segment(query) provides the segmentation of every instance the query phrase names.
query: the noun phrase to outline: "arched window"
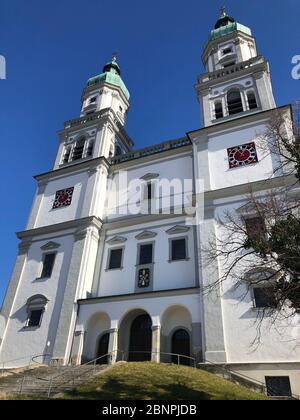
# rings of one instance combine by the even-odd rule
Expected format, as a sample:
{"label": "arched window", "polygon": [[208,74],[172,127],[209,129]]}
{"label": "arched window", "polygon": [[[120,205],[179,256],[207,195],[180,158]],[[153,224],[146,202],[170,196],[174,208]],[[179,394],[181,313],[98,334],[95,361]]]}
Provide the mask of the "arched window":
{"label": "arched window", "polygon": [[255,92],[248,92],[247,95],[248,102],[249,108],[250,110],[255,109],[257,108],[257,104],[256,97],[254,93]]}
{"label": "arched window", "polygon": [[93,153],[94,145],[94,140],[90,140],[92,141],[89,141],[86,155],[88,157],[92,157]]}
{"label": "arched window", "polygon": [[83,155],[84,148],[85,144],[85,139],[84,137],[78,140],[74,149],[73,156],[73,160],[77,160],[82,159]]}
{"label": "arched window", "polygon": [[220,102],[216,102],[215,105],[215,115],[216,119],[218,119],[223,118],[224,114],[223,115],[223,110],[222,103]]}
{"label": "arched window", "polygon": [[243,107],[241,95],[240,91],[238,89],[234,89],[234,90],[229,91],[227,95],[227,100],[229,115],[232,115],[237,114],[243,112]]}
{"label": "arched window", "polygon": [[49,299],[42,295],[36,295],[29,298],[26,303],[28,316],[26,326],[29,327],[38,327],[41,325],[42,317]]}
{"label": "arched window", "polygon": [[71,146],[67,146],[65,149],[63,160],[63,164],[68,163],[69,161],[70,156],[71,152]]}

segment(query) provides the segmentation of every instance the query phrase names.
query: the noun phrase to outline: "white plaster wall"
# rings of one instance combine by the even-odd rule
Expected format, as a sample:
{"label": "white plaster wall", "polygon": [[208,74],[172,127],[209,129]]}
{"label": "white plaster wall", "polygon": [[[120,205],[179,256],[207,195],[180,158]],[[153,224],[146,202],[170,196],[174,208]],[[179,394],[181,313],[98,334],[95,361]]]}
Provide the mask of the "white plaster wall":
{"label": "white plaster wall", "polygon": [[[58,323],[69,266],[73,244],[73,240],[72,235],[42,240],[33,243],[30,248],[24,270],[20,279],[19,286],[15,298],[1,349],[0,357],[0,361],[3,362],[21,358],[22,359],[11,364],[15,367],[21,366],[28,362],[30,356],[48,353],[52,353]],[[27,319],[26,303],[27,299],[37,294],[42,294],[49,300],[42,321],[40,328],[25,328]],[[51,240],[62,245],[57,249],[57,253],[51,278],[43,280],[37,280],[40,274],[43,251],[39,248]]]}
{"label": "white plaster wall", "polygon": [[[229,363],[234,363],[251,362],[255,363],[262,362],[291,362],[300,360],[300,348],[297,344],[297,338],[299,337],[300,323],[300,316],[286,320],[279,316],[275,324],[273,318],[267,318],[261,322],[260,333],[258,336],[258,319],[260,319],[257,309],[253,308],[251,293],[247,293],[247,289],[246,285],[242,285],[238,289],[234,288],[236,281],[231,277],[223,284],[222,293],[222,304],[225,338],[227,355]],[[243,203],[240,204],[220,206],[216,212],[216,216],[224,219],[224,211],[228,210],[232,211],[237,208],[241,207]],[[217,236],[221,238],[226,238],[226,232],[217,224]],[[219,263],[220,275],[224,274],[222,267]],[[261,342],[258,346],[256,338],[260,337]]]}
{"label": "white plaster wall", "polygon": [[276,364],[262,364],[258,365],[254,364],[242,365],[235,365],[231,366],[232,370],[240,374],[251,378],[262,383],[265,383],[265,378],[269,376],[289,376],[290,378],[292,393],[296,396],[300,396],[300,363],[280,363]]}
{"label": "white plaster wall", "polygon": [[[124,178],[121,172],[117,172],[113,174],[112,181],[115,185],[122,185],[120,199],[118,199],[116,194],[111,188],[108,192],[107,207],[107,214],[108,220],[113,220],[114,218],[123,217],[130,214],[128,207],[132,206],[133,209],[138,197],[134,188],[129,189],[128,194],[125,195],[127,189],[133,180],[137,180],[149,173],[160,175],[157,179],[152,180],[155,181],[164,179],[170,181],[175,180],[179,180],[182,185],[184,180],[193,180],[193,167],[191,154],[188,155],[171,157],[167,159],[156,160],[156,162],[130,168],[126,171],[121,171],[126,173],[126,177],[127,181],[124,185],[120,183],[120,177]],[[186,198],[184,201],[189,202]],[[121,191],[118,188],[118,193]]]}
{"label": "white plaster wall", "polygon": [[77,330],[84,330],[88,328],[89,322],[95,314],[100,313],[105,314],[111,319],[111,328],[118,328],[125,316],[134,310],[139,309],[144,311],[151,316],[153,325],[161,325],[161,321],[166,310],[174,306],[178,307],[179,306],[185,308],[189,313],[193,323],[197,323],[201,322],[201,311],[200,294],[188,294],[186,295],[182,295],[158,297],[145,297],[142,299],[133,299],[111,302],[92,303],[87,305],[82,305],[80,309],[77,325]]}
{"label": "white plaster wall", "polygon": [[4,335],[6,321],[4,317],[4,315],[3,317],[0,313],[0,339],[1,341]]}
{"label": "white plaster wall", "polygon": [[[102,262],[98,261],[97,264],[101,264],[100,278],[98,292],[98,296],[105,296],[135,293],[136,277],[136,271],[138,244],[143,243],[154,242],[154,257],[153,290],[161,290],[194,287],[196,284],[196,268],[194,242],[194,236],[192,226],[187,233],[175,235],[169,235],[165,232],[179,222],[173,222],[165,225],[161,222],[154,225],[145,225],[135,226],[131,229],[124,229],[108,232],[107,238],[105,243]],[[185,237],[188,236],[188,249],[189,261],[184,261],[168,262],[169,258],[169,238],[176,238]],[[106,270],[107,266],[108,256],[110,248],[117,248],[125,246],[122,270]],[[134,237],[145,230],[157,233],[157,237],[147,240],[138,240]],[[119,245],[109,245],[107,241],[116,235],[126,237],[127,241]],[[179,223],[183,224],[182,219]]]}
{"label": "white plaster wall", "polygon": [[179,327],[183,327],[190,331],[191,331],[191,324],[192,322],[190,313],[188,309],[182,306],[173,307],[166,310],[162,317],[161,324],[162,322],[162,333],[166,336],[170,335],[172,331]]}
{"label": "white plaster wall", "polygon": [[[47,184],[44,195],[41,202],[37,218],[35,224],[35,228],[64,222],[80,218],[84,197],[85,189],[88,177],[87,173],[81,173],[74,175],[66,176],[62,178],[52,180]],[[66,207],[61,207],[57,209],[52,209],[55,198],[56,191],[71,187],[74,187],[74,191],[71,205]]]}
{"label": "white plaster wall", "polygon": [[86,358],[91,360],[97,357],[97,346],[100,336],[106,332],[109,332],[111,324],[110,318],[104,313],[97,313],[88,321],[85,340],[85,353],[84,355]]}
{"label": "white plaster wall", "polygon": [[[276,166],[276,161],[270,154],[266,154],[259,146],[260,137],[265,131],[265,127],[262,123],[257,125],[248,127],[242,127],[233,131],[229,130],[210,137],[208,147],[209,165],[211,189],[215,190],[267,179],[271,177]],[[254,142],[255,141],[259,163],[237,168],[231,169],[229,167],[227,151],[228,148],[244,144]]]}

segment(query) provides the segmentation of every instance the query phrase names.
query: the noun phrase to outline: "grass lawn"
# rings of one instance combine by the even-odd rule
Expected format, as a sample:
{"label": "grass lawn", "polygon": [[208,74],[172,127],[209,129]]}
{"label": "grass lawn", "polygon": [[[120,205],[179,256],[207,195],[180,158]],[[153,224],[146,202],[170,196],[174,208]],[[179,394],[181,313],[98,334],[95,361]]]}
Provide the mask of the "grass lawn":
{"label": "grass lawn", "polygon": [[159,364],[148,362],[142,363],[121,363],[109,369],[96,378],[91,382],[74,390],[66,394],[64,399],[110,400],[128,400],[132,399],[143,400],[266,400],[269,398],[227,381],[207,372],[200,370],[196,370],[182,366]]}

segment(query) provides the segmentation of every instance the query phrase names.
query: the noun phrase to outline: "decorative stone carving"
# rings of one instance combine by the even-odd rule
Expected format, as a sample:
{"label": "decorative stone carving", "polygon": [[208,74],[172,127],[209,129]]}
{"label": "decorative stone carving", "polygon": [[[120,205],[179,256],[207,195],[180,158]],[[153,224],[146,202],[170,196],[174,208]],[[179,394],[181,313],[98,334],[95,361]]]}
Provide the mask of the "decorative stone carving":
{"label": "decorative stone carving", "polygon": [[159,174],[153,173],[149,173],[145,175],[140,178],[142,180],[147,181],[158,178],[159,176]]}
{"label": "decorative stone carving", "polygon": [[120,236],[116,236],[107,241],[107,243],[111,245],[124,243],[125,242],[127,241],[127,238]]}
{"label": "decorative stone carving", "polygon": [[177,225],[167,230],[166,233],[170,235],[177,234],[185,233],[189,231],[190,229],[190,227],[181,225]]}
{"label": "decorative stone carving", "polygon": [[155,232],[148,231],[144,231],[140,233],[136,236],[135,235],[135,239],[141,240],[144,239],[149,239],[153,238],[157,236],[157,233]]}
{"label": "decorative stone carving", "polygon": [[59,244],[55,242],[51,241],[47,243],[41,247],[41,250],[45,251],[52,250],[56,249],[60,247],[60,244]]}

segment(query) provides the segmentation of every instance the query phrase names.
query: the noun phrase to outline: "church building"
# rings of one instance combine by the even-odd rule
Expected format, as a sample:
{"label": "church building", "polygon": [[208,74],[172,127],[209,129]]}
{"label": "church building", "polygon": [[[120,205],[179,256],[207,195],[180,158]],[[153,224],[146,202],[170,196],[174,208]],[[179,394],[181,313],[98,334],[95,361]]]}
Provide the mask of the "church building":
{"label": "church building", "polygon": [[[130,94],[121,76],[121,71],[115,56],[104,67],[102,73],[88,80],[82,95],[80,116],[65,123],[60,133],[56,159],[52,170],[36,176],[37,190],[25,230],[17,233],[20,243],[15,265],[2,308],[0,320],[0,365],[7,367],[26,366],[30,357],[39,355],[44,362],[55,364],[79,364],[96,359],[101,363],[114,363],[119,360],[134,361],[147,360],[188,364],[209,363],[225,365],[234,371],[287,393],[300,394],[300,349],[296,344],[297,320],[288,325],[271,325],[266,318],[261,324],[261,344],[254,346],[257,329],[256,322],[264,305],[262,290],[253,290],[237,292],[232,278],[211,293],[203,293],[203,288],[217,281],[223,270],[222,261],[215,259],[214,266],[205,264],[202,251],[206,244],[219,233],[218,219],[227,211],[244,212],[249,191],[263,192],[286,184],[284,173],[274,173],[276,158],[271,153],[263,155],[258,143],[275,109],[291,118],[291,106],[277,108],[273,95],[269,64],[259,53],[251,29],[237,22],[223,10],[203,49],[204,73],[198,76],[195,88],[201,109],[201,129],[188,132],[179,138],[137,150],[125,128],[126,118],[130,105]],[[203,202],[200,211],[193,211],[195,202],[201,196]]]}

